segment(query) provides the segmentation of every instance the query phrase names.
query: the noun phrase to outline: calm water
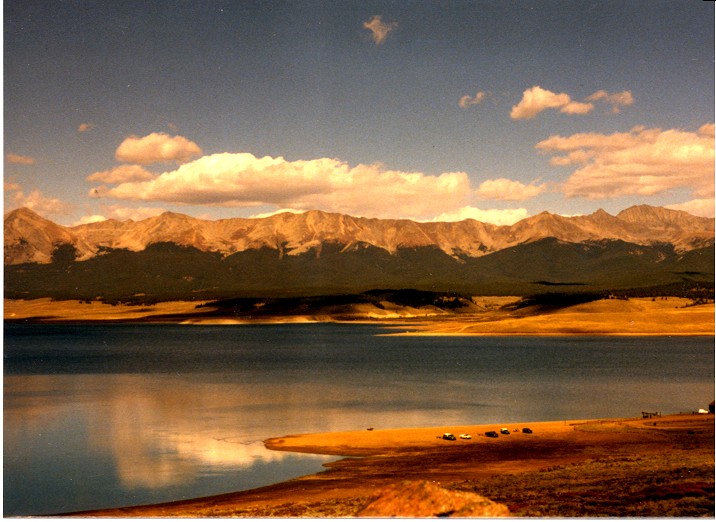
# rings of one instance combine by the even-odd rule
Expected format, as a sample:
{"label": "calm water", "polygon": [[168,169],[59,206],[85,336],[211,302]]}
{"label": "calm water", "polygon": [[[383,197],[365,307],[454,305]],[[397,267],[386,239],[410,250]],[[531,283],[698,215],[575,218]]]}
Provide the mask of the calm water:
{"label": "calm water", "polygon": [[180,499],[256,487],[316,471],[333,458],[267,451],[261,440],[290,433],[357,429],[565,419],[639,415],[642,410],[670,412],[691,411],[707,405],[714,397],[714,342],[712,338],[496,337],[389,337],[376,335],[387,331],[373,325],[316,325],[222,326],[116,325],[88,326],[4,326],[4,515],[41,514]]}

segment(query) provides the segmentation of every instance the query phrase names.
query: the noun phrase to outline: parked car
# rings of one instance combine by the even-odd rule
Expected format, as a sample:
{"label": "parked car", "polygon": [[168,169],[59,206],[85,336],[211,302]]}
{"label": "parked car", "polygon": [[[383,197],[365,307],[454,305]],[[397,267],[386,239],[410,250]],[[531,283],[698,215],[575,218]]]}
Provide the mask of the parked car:
{"label": "parked car", "polygon": [[469,434],[460,434],[459,437],[460,439],[464,439],[469,440],[467,439],[472,439],[472,436]]}
{"label": "parked car", "polygon": [[453,434],[449,433],[444,433],[442,437],[442,439],[446,440],[450,440],[452,441],[456,440],[456,438]]}
{"label": "parked car", "polygon": [[529,427],[528,429],[527,427],[522,429],[522,433],[529,434],[533,433],[533,432]]}
{"label": "parked car", "polygon": [[485,431],[485,436],[492,438],[496,438],[499,436],[497,432],[495,431],[487,431],[486,433]]}
{"label": "parked car", "polygon": [[507,428],[501,428],[500,431],[500,433],[504,435],[508,435],[510,434],[510,430]]}

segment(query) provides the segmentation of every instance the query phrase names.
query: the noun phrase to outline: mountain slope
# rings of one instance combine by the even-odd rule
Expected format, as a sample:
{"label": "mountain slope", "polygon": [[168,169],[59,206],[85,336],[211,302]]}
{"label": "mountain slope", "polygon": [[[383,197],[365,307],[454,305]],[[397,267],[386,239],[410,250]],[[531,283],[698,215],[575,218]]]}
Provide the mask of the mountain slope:
{"label": "mountain slope", "polygon": [[23,208],[5,216],[5,298],[102,299],[108,301],[150,301],[272,296],[296,296],[361,293],[376,288],[413,288],[418,290],[489,295],[527,295],[550,291],[587,292],[666,287],[680,293],[694,288],[713,287],[714,273],[713,220],[651,207],[628,209],[622,218],[599,211],[591,215],[569,218],[542,213],[510,226],[496,226],[468,220],[457,223],[419,223],[406,220],[379,220],[316,212],[281,214],[263,219],[234,219],[206,221],[172,213],[136,222],[107,221],[74,227],[61,227]]}
{"label": "mountain slope", "polygon": [[125,249],[138,252],[155,243],[168,242],[226,256],[253,249],[268,248],[276,251],[278,255],[299,255],[312,250],[320,254],[321,244],[337,243],[349,248],[355,244],[363,243],[394,254],[401,249],[433,246],[455,258],[478,257],[520,244],[550,237],[573,243],[603,239],[620,240],[643,245],[670,242],[678,252],[713,245],[715,220],[693,216],[683,212],[654,207],[640,206],[622,211],[617,217],[600,210],[588,216],[564,217],[544,212],[521,221],[511,226],[497,226],[470,220],[453,223],[423,223],[406,220],[379,220],[313,211],[300,214],[284,213],[261,219],[245,219],[241,218],[207,221],[171,212],[137,222],[131,221],[120,222],[112,220],[72,227],[60,227],[27,209],[18,209],[5,215],[5,265],[32,262],[49,263],[58,245],[68,244],[75,248],[77,260],[89,259],[109,249]]}

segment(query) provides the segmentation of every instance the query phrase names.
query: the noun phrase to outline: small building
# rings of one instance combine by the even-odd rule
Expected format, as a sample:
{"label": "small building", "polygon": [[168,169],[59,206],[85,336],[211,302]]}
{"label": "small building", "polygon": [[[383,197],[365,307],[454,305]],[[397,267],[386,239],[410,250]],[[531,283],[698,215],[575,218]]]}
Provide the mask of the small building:
{"label": "small building", "polygon": [[710,414],[714,414],[715,401],[712,400],[709,405],[708,408],[708,410]]}

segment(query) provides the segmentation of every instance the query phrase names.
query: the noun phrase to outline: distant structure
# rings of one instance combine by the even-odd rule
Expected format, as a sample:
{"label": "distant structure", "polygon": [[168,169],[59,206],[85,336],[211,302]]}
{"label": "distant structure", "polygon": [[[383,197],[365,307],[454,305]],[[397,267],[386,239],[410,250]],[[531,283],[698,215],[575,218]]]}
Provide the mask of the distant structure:
{"label": "distant structure", "polygon": [[716,402],[712,400],[709,405],[708,408],[710,414],[714,414],[715,403]]}

